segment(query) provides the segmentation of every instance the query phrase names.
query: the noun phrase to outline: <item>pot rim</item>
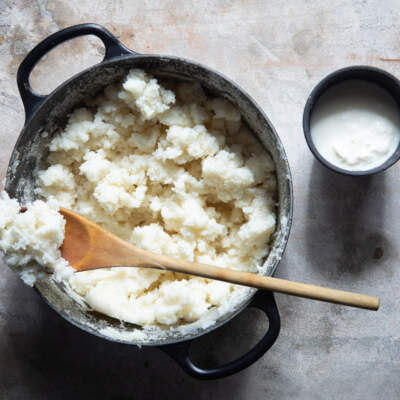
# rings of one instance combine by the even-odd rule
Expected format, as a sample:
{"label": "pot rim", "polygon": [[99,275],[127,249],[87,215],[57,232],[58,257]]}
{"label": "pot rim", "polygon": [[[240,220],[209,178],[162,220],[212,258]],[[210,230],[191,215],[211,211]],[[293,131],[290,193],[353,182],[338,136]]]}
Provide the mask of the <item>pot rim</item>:
{"label": "pot rim", "polygon": [[[286,183],[288,195],[287,204],[288,204],[285,225],[281,227],[282,221],[278,211],[277,215],[278,223],[271,243],[274,243],[279,229],[282,229],[283,234],[276,246],[276,259],[268,275],[272,276],[275,272],[286,248],[291,228],[293,217],[293,186],[291,173],[286,154],[279,136],[270,120],[255,100],[241,87],[229,78],[214,69],[192,60],[186,58],[174,56],[154,54],[139,54],[131,52],[133,54],[126,54],[108,59],[84,69],[71,77],[59,85],[46,96],[41,96],[41,101],[33,111],[30,117],[26,120],[23,128],[17,140],[14,148],[12,154],[14,154],[25,131],[35,119],[40,117],[41,112],[55,95],[66,88],[86,74],[105,67],[116,65],[121,61],[132,60],[139,62],[153,59],[157,61],[168,62],[172,61],[184,64],[190,64],[200,70],[203,70],[221,78],[239,92],[254,106],[257,111],[266,122],[274,137],[281,157],[285,165]],[[193,340],[218,328],[228,322],[245,309],[253,298],[258,289],[253,289],[245,296],[246,300],[242,299],[239,306],[227,316],[221,315],[214,324],[204,329],[198,329],[192,334],[178,338],[170,337],[166,339],[155,340],[150,342],[142,342],[139,340],[126,340],[108,336],[94,329],[89,326],[72,319],[65,310],[57,308],[43,295],[38,287],[35,287],[36,291],[50,307],[66,320],[72,324],[89,333],[107,340],[120,343],[150,347],[164,345],[173,344]],[[5,187],[6,191],[9,183],[9,175],[7,172],[7,178]],[[199,81],[199,77],[193,77],[193,80]],[[10,170],[12,160],[11,158],[8,170]],[[98,85],[100,90],[105,86]],[[178,72],[176,79],[179,79]],[[272,253],[270,252],[267,257]]]}

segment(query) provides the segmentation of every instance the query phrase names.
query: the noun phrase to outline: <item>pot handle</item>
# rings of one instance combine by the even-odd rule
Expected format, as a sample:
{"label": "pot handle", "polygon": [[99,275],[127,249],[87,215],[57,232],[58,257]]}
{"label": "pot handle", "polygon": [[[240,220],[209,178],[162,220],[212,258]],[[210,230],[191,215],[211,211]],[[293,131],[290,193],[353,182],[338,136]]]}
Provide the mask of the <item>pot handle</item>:
{"label": "pot handle", "polygon": [[249,307],[255,307],[260,309],[267,315],[269,322],[269,326],[268,330],[262,339],[248,352],[239,358],[228,363],[212,369],[203,369],[195,365],[190,359],[189,350],[192,340],[186,341],[180,343],[160,346],[158,347],[175,360],[183,369],[187,373],[195,378],[205,380],[221,378],[231,375],[248,367],[256,361],[268,351],[277,339],[280,329],[280,318],[277,306],[272,292],[264,291],[258,291],[249,305]]}
{"label": "pot handle", "polygon": [[93,35],[101,39],[105,47],[105,56],[102,62],[113,58],[129,54],[133,55],[137,54],[123,45],[119,40],[106,29],[98,24],[88,23],[73,26],[66,28],[55,33],[46,38],[30,51],[20,65],[17,74],[17,82],[19,90],[25,109],[25,123],[30,119],[34,112],[47,96],[37,94],[32,89],[29,82],[29,76],[38,61],[47,53],[58,45],[64,42],[77,37],[85,35]]}

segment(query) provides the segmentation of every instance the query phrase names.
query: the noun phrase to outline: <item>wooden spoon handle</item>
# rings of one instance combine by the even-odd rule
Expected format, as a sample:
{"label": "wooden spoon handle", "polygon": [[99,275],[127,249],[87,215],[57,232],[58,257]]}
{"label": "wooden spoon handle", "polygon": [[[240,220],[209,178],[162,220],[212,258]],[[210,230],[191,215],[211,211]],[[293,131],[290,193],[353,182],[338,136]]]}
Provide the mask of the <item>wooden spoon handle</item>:
{"label": "wooden spoon handle", "polygon": [[252,273],[239,271],[202,264],[191,263],[165,256],[157,256],[154,262],[164,266],[169,270],[227,282],[242,285],[283,293],[290,295],[345,305],[372,310],[378,310],[380,301],[379,298],[356,293],[321,287],[309,284],[299,283],[277,278],[263,276]]}

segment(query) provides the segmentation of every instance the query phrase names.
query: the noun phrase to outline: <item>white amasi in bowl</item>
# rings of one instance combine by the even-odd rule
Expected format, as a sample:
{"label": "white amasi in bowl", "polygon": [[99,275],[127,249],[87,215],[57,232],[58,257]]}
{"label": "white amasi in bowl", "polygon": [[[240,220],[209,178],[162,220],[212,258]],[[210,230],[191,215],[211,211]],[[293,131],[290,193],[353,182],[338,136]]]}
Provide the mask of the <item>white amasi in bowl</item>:
{"label": "white amasi in bowl", "polygon": [[375,84],[359,80],[349,80],[334,86],[321,96],[312,114],[311,123],[311,137],[316,148],[325,159],[336,166],[346,170],[355,171],[363,171],[372,169],[381,165],[396,151],[400,140],[400,111],[398,105],[387,91]]}

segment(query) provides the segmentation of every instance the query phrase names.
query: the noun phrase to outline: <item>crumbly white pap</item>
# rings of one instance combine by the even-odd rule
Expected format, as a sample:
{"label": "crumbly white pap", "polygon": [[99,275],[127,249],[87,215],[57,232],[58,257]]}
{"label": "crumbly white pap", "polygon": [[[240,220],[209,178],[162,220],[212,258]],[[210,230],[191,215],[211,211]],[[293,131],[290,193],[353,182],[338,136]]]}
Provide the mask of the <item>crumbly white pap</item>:
{"label": "crumbly white pap", "polygon": [[[207,97],[199,84],[174,81],[161,82],[141,70],[133,69],[121,84],[109,87],[85,108],[77,109],[70,115],[65,129],[50,141],[46,168],[37,172],[37,195],[42,199],[29,206],[26,213],[17,215],[18,203],[3,197],[0,209],[6,204],[12,211],[0,212],[0,247],[7,254],[6,261],[13,265],[30,264],[34,261],[59,272],[54,277],[67,281],[74,292],[83,298],[92,309],[122,320],[141,325],[169,325],[198,321],[210,309],[226,312],[230,304],[247,289],[240,286],[158,270],[139,268],[113,268],[70,274],[70,267],[62,268],[58,249],[64,237],[64,219],[56,212],[57,205],[74,210],[138,246],[151,251],[202,263],[262,273],[263,260],[269,251],[268,243],[275,228],[276,177],[273,160],[242,123],[239,111],[225,99]],[[35,283],[32,266],[28,275],[27,283]],[[20,231],[16,231],[19,221],[22,225]]]}
{"label": "crumbly white pap", "polygon": [[20,213],[21,206],[16,199],[10,199],[7,193],[3,190],[0,194],[0,249],[4,254],[4,259],[6,263],[18,271],[25,283],[31,286],[45,274],[45,269],[53,272],[58,280],[69,279],[74,271],[62,257],[59,249],[63,243],[64,237],[65,220],[58,212],[58,204],[51,199],[46,203],[40,200],[28,205],[26,212]]}

